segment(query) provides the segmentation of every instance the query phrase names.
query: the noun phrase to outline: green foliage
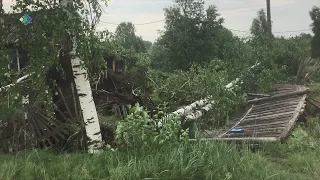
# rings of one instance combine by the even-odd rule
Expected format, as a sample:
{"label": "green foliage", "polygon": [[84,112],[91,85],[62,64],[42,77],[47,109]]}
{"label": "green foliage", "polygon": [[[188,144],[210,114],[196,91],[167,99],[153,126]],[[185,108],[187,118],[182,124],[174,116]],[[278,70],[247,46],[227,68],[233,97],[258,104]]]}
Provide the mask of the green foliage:
{"label": "green foliage", "polygon": [[[115,33],[116,38],[118,38],[122,46],[126,49],[131,49],[138,53],[143,53],[147,52],[146,42],[140,37],[136,36],[135,31],[135,29],[134,25],[130,22],[121,22],[117,27]],[[148,46],[150,47],[150,43]]]}
{"label": "green foliage", "polygon": [[171,71],[178,69],[186,70],[190,68],[193,63],[203,64],[207,63],[212,59],[218,55],[218,43],[216,40],[222,27],[223,19],[218,17],[219,15],[215,6],[210,6],[205,10],[203,0],[174,0],[175,4],[173,7],[167,8],[165,10],[165,29],[156,44],[164,47],[159,51],[164,53],[159,55],[158,52],[153,49],[152,53],[157,53],[152,57],[160,57],[151,60],[156,64],[162,63],[162,67],[165,67],[167,71]]}
{"label": "green foliage", "polygon": [[196,100],[212,95],[215,97],[219,96],[220,93],[225,85],[228,83],[226,79],[226,71],[218,71],[223,68],[223,64],[220,60],[215,60],[205,66],[195,65],[191,67],[190,71],[185,71],[177,70],[172,73],[167,73],[156,70],[152,70],[148,71],[148,83],[152,92],[152,96],[154,100],[158,103],[162,101],[169,102],[169,107],[175,107],[187,104]]}
{"label": "green foliage", "polygon": [[117,123],[116,138],[117,147],[123,150],[137,150],[155,148],[162,146],[165,144],[175,144],[187,140],[187,131],[182,130],[180,121],[176,118],[168,118],[161,128],[158,128],[157,122],[151,118],[147,111],[142,108],[138,103],[134,107],[129,107],[130,113],[125,119]]}
{"label": "green foliage", "polygon": [[[0,76],[1,85],[6,85],[14,81],[20,77],[27,74],[32,74],[30,83],[28,86],[37,92],[38,99],[44,99],[44,103],[51,103],[51,95],[46,92],[50,92],[47,86],[46,81],[47,74],[50,69],[54,67],[60,67],[60,59],[59,54],[68,54],[72,47],[71,40],[75,36],[77,47],[76,52],[78,57],[83,61],[86,68],[94,63],[96,67],[102,67],[103,61],[102,52],[97,52],[100,51],[98,38],[94,32],[95,25],[101,14],[101,6],[97,0],[89,1],[70,1],[73,3],[68,3],[66,7],[60,5],[58,1],[43,1],[31,0],[27,1],[21,0],[17,0],[13,6],[13,10],[17,12],[24,12],[29,14],[33,17],[37,17],[29,26],[22,26],[19,21],[10,22],[12,26],[19,26],[19,31],[13,32],[15,36],[19,37],[19,48],[27,51],[28,55],[27,59],[21,59],[25,62],[28,58],[28,65],[21,73],[17,73],[17,68],[15,67],[11,70],[1,69],[1,78]],[[5,61],[0,57],[2,67],[7,67],[8,61],[16,61],[15,57]],[[6,77],[6,81],[2,81],[2,70],[7,71],[6,73],[10,75]],[[107,2],[104,0],[101,2]]]}
{"label": "green foliage", "polygon": [[251,28],[251,33],[253,36],[253,38],[260,39],[265,39],[270,37],[269,32],[270,27],[269,26],[267,20],[266,14],[264,10],[265,9],[261,9],[257,14],[258,17],[253,20]]}

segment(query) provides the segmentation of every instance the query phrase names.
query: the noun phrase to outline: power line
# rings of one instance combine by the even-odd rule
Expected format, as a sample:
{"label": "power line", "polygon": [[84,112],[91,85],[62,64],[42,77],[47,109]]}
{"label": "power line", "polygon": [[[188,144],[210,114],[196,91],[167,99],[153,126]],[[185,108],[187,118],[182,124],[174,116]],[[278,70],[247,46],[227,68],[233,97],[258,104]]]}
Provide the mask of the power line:
{"label": "power line", "polygon": [[[271,33],[283,33],[298,32],[302,32],[311,30],[311,28],[308,29],[296,30],[283,31],[273,32]],[[137,26],[141,25],[145,25],[152,24],[165,21],[166,20],[160,20],[156,21],[153,21],[144,23],[136,24],[132,24],[136,26],[137,24]],[[250,31],[246,30],[229,29],[228,29],[227,27],[228,30],[236,32],[250,33]],[[114,25],[120,25],[118,24],[109,22],[99,21],[102,23]]]}
{"label": "power line", "polygon": [[241,30],[231,29],[230,29],[226,28],[231,31],[237,32],[250,33],[250,31]]}
{"label": "power line", "polygon": [[308,31],[312,29],[310,27],[309,29],[295,30],[287,31],[273,32],[274,33],[284,33],[295,32],[299,32]]}
{"label": "power line", "polygon": [[[165,21],[166,20],[160,20],[156,21],[153,21],[139,24],[132,24],[136,26],[136,25],[140,26],[138,25],[145,25],[152,24]],[[101,21],[99,22],[113,25],[119,25],[119,24],[107,22]]]}

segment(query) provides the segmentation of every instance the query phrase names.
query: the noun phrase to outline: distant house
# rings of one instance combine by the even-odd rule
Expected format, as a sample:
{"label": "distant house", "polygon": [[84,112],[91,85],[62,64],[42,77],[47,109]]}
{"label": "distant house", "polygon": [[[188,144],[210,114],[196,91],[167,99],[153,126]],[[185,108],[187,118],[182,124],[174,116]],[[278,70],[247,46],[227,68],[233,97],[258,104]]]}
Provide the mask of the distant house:
{"label": "distant house", "polygon": [[113,70],[113,72],[117,72],[120,73],[125,71],[125,61],[123,60],[117,60],[113,57],[105,57],[105,59],[107,62],[107,64],[108,68]]}

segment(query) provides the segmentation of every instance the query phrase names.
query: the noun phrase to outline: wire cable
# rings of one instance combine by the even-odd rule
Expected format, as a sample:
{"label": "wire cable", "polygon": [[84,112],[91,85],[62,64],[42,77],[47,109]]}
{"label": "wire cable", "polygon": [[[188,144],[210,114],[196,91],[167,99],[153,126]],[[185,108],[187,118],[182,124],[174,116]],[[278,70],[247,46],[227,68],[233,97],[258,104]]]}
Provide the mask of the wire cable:
{"label": "wire cable", "polygon": [[[166,20],[159,20],[157,21],[153,21],[139,24],[134,24],[132,24],[136,26],[137,25],[137,26],[141,25],[145,25],[152,24],[165,21]],[[118,25],[120,24],[112,23],[108,22],[100,21],[102,23],[114,25]]]}
{"label": "wire cable", "polygon": [[[295,30],[282,31],[272,32],[273,33],[287,33],[298,32],[302,32],[311,30],[311,28],[307,29]],[[152,24],[162,22],[166,20],[157,20],[159,21],[154,21],[143,23],[138,24],[134,24],[132,25],[138,26]],[[249,33],[251,32],[247,30],[245,30],[231,29],[227,28],[228,30],[236,32]],[[119,24],[108,22],[100,21],[100,23],[102,23],[114,25],[119,25]]]}

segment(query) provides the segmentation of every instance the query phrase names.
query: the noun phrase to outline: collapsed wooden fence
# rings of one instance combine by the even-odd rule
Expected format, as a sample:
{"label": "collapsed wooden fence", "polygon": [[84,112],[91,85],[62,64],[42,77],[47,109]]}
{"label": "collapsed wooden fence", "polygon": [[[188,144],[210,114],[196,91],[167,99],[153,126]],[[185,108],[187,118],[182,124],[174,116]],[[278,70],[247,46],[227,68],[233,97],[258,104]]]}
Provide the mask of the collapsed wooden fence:
{"label": "collapsed wooden fence", "polygon": [[201,140],[213,140],[236,141],[262,142],[271,141],[278,141],[283,142],[287,137],[302,113],[303,113],[305,108],[307,95],[309,88],[297,85],[275,85],[276,90],[266,97],[261,97],[249,100],[246,108],[238,113],[232,118],[227,123],[221,134],[216,137],[207,137]]}

